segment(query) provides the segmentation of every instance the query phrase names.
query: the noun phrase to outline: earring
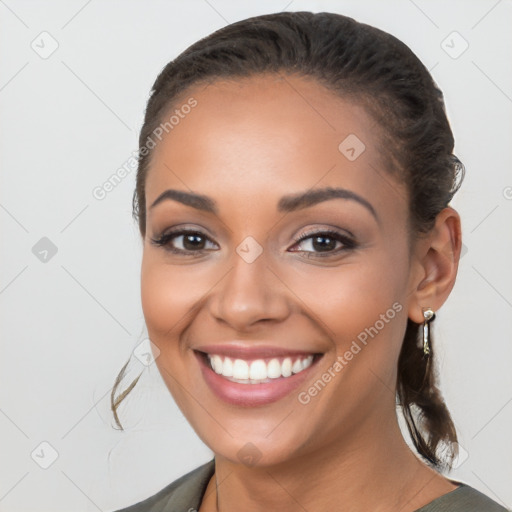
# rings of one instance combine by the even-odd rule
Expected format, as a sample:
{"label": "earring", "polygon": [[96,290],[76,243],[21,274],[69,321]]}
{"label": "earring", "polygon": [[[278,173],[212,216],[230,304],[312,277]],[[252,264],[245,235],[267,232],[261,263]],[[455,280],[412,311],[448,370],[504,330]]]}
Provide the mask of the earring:
{"label": "earring", "polygon": [[435,319],[435,314],[433,310],[429,307],[423,310],[424,321],[423,324],[423,348],[424,356],[427,357],[430,355],[430,322]]}

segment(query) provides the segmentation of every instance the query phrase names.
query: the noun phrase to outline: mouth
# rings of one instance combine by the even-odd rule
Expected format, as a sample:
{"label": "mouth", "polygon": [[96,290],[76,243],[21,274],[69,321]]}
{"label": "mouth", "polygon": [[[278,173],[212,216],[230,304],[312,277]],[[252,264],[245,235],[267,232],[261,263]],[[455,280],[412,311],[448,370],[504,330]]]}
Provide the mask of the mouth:
{"label": "mouth", "polygon": [[258,384],[267,382],[271,382],[275,379],[284,378],[289,378],[291,375],[299,373],[309,367],[313,362],[315,355],[311,354],[297,357],[284,357],[280,358],[247,360],[224,357],[218,354],[205,354],[212,370],[218,374],[233,382],[237,382],[243,384]]}
{"label": "mouth", "polygon": [[305,380],[322,357],[323,353],[296,352],[279,355],[266,353],[268,357],[258,357],[246,354],[236,356],[219,353],[193,350],[199,362],[204,379],[215,395],[228,403],[241,406],[251,406],[264,405],[278,400],[289,394]]}

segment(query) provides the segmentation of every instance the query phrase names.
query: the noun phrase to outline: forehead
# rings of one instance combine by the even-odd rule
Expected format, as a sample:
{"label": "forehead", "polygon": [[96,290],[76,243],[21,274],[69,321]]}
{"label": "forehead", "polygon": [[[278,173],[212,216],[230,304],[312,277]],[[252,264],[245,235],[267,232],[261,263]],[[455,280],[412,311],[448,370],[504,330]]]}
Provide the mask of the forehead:
{"label": "forehead", "polygon": [[214,197],[220,204],[233,202],[234,196],[246,205],[258,206],[274,197],[322,186],[345,187],[371,199],[376,208],[394,208],[397,215],[405,215],[405,189],[384,170],[384,159],[377,124],[361,105],[336,95],[311,78],[272,74],[234,80],[219,80],[189,88],[164,116],[163,122],[174,116],[172,127],[165,130],[161,141],[157,141],[146,183],[147,205],[166,188],[190,189]]}

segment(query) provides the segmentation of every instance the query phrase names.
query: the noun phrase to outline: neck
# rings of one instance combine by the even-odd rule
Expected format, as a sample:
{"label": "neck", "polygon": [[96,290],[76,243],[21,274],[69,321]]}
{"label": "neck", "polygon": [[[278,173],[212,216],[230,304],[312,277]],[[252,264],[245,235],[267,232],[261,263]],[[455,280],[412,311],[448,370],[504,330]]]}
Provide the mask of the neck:
{"label": "neck", "polygon": [[346,512],[360,512],[370,510],[399,510],[403,512],[412,512],[456,487],[450,482],[420,461],[405,443],[395,415],[386,422],[381,422],[377,425],[367,425],[340,440],[326,445],[321,449],[279,464],[263,467],[249,467],[234,463],[220,456],[216,456],[215,473],[207,489],[199,512],[249,510],[253,512],[267,512],[272,509],[287,512],[302,510],[318,512],[330,509]]}

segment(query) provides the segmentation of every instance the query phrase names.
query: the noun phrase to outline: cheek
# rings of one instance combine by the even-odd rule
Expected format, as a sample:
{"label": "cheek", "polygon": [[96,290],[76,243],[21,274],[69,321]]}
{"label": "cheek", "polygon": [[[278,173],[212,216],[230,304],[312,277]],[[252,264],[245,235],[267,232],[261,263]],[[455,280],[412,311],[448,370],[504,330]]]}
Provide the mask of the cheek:
{"label": "cheek", "polygon": [[142,307],[149,338],[158,348],[159,352],[156,360],[156,364],[166,384],[180,407],[187,407],[186,397],[182,396],[181,387],[176,382],[182,382],[185,376],[179,339],[184,326],[188,324],[197,291],[194,291],[193,280],[183,277],[187,274],[162,261],[161,255],[150,249],[145,249],[143,256],[141,271],[141,297]]}
{"label": "cheek", "polygon": [[[322,268],[311,266],[304,266],[298,274],[288,274],[293,283],[290,287],[305,306],[309,314],[324,331],[331,341],[334,352],[333,361],[339,356],[344,356],[347,361],[357,360],[358,374],[367,377],[369,369],[392,382],[406,324],[407,268],[406,253],[375,250],[345,263],[336,268]],[[352,379],[357,376],[351,371]]]}
{"label": "cheek", "polygon": [[144,258],[141,275],[141,295],[142,307],[147,327],[151,337],[155,334],[162,333],[173,325],[184,312],[183,304],[183,300],[178,298],[182,296],[179,284],[170,280],[170,276],[156,265],[148,262],[148,258]]}
{"label": "cheek", "polygon": [[341,266],[335,271],[315,272],[315,277],[304,275],[296,281],[294,290],[307,306],[318,325],[322,326],[331,341],[333,350],[325,364],[325,374],[331,368],[335,376],[327,387],[327,391],[317,402],[319,407],[323,403],[330,411],[333,429],[350,415],[356,418],[380,407],[379,402],[386,402],[389,398],[389,390],[393,389],[396,381],[397,363],[407,319],[407,309],[405,305],[406,279],[404,267],[397,263],[386,272],[382,272],[383,267],[379,262]]}
{"label": "cheek", "polygon": [[[402,269],[398,272],[396,267],[384,272],[381,267],[375,267],[364,265],[344,265],[335,270],[330,269],[320,272],[316,269],[307,269],[294,279],[293,291],[307,307],[313,313],[324,322],[324,326],[331,335],[343,337],[356,335],[360,331],[373,324],[392,307],[393,303],[403,300],[407,277],[402,275]],[[394,316],[394,312],[387,316]]]}
{"label": "cheek", "polygon": [[141,271],[141,299],[143,311],[149,333],[157,338],[163,336],[172,337],[174,331],[179,332],[181,323],[186,322],[198,302],[208,289],[208,284],[211,279],[205,279],[205,275],[199,275],[200,266],[196,267],[197,271],[191,271],[191,267],[182,267],[175,265],[166,264],[163,256],[152,249],[145,249],[143,256]]}

